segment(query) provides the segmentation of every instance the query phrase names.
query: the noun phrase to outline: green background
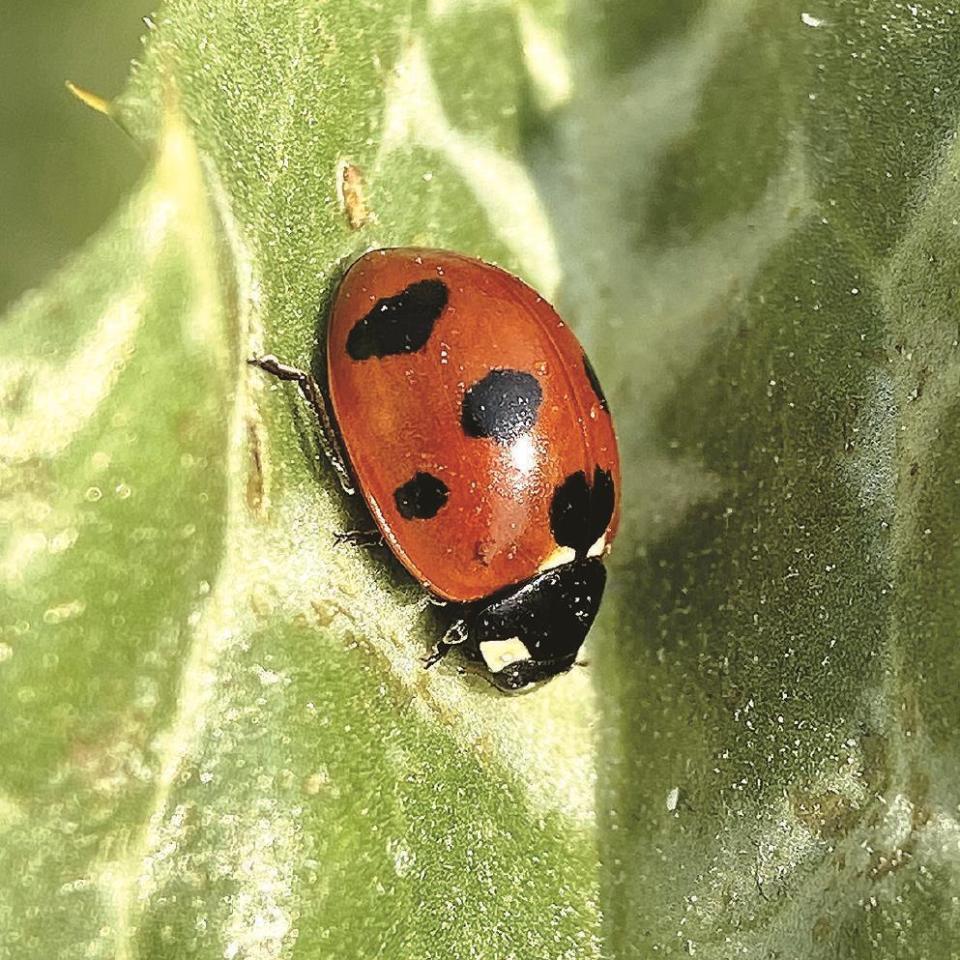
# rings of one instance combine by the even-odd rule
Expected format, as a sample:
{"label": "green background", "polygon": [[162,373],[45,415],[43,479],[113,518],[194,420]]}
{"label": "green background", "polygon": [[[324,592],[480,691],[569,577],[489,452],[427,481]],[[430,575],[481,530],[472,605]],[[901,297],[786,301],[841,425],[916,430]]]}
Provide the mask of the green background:
{"label": "green background", "polygon": [[[4,35],[8,95],[4,190],[4,297],[13,301],[0,326],[0,952],[14,957],[599,958],[951,958],[960,956],[960,778],[956,743],[960,472],[958,448],[960,237],[960,25],[950,4],[760,0],[169,0],[115,112],[120,128],[68,101],[62,79],[116,95],[139,28],[105,4],[79,12],[47,5]],[[336,273],[363,248],[402,243],[456,248],[504,264],[551,297],[588,347],[614,409],[624,461],[624,516],[604,605],[587,647],[589,666],[512,701],[445,664],[426,675],[418,664],[438,625],[398,566],[332,543],[359,516],[320,461],[307,414],[291,392],[248,370],[246,356],[265,349],[307,365]],[[335,171],[348,160],[363,169],[374,220],[353,231],[338,204]]]}
{"label": "green background", "polygon": [[142,18],[150,11],[145,5],[114,0],[92,0],[80,4],[54,0],[27,4],[6,0],[0,13],[0,192],[0,305],[5,306],[29,287],[37,284],[101,225],[133,187],[146,161],[142,151],[106,120],[99,122],[80,107],[64,86],[68,79],[106,96],[114,96],[124,88],[131,60],[141,54]]}

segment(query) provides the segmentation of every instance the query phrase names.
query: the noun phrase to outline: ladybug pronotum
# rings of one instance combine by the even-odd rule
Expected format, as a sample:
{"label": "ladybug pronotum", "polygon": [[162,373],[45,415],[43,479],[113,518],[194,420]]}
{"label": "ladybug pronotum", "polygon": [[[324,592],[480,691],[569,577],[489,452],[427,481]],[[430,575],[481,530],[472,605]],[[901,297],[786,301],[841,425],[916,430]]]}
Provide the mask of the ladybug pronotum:
{"label": "ladybug pronotum", "polygon": [[348,269],[334,296],[327,332],[327,396],[310,375],[267,356],[252,361],[271,374],[297,383],[318,414],[324,446],[348,493],[356,484],[386,546],[432,596],[456,605],[457,619],[436,646],[428,666],[456,646],[503,691],[520,691],[570,669],[598,611],[606,576],[602,561],[618,528],[620,483],[618,450],[608,407],[595,373],[574,335],[544,299],[519,279],[480,260],[449,252],[413,248],[375,250],[362,256]]}

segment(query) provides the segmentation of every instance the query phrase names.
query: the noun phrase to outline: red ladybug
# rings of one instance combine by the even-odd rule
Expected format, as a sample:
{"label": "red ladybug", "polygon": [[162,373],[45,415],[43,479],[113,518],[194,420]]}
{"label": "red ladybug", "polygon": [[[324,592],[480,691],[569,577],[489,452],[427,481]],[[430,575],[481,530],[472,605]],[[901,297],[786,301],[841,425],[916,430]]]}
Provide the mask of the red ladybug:
{"label": "red ladybug", "polygon": [[372,250],[350,266],[334,297],[327,333],[328,416],[320,389],[310,375],[265,357],[252,361],[270,373],[297,382],[319,415],[331,456],[347,486],[353,476],[385,542],[404,566],[433,595],[456,604],[461,615],[439,643],[428,665],[459,644],[468,658],[485,666],[493,683],[503,690],[517,691],[570,669],[597,613],[606,578],[601,560],[609,550],[619,519],[619,456],[607,404],[594,372],[575,336],[543,298],[513,275],[473,258],[442,251],[412,248]]}

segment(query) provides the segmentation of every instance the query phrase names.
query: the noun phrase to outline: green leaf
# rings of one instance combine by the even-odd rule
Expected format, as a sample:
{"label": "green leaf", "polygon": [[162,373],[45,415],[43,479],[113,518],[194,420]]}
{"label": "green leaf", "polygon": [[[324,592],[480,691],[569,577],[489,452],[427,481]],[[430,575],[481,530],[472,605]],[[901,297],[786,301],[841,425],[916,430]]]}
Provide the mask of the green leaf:
{"label": "green leaf", "polygon": [[661,10],[655,27],[631,49],[623,33],[641,5],[623,1],[581,6],[572,35],[589,36],[569,113],[552,138],[576,159],[570,174],[545,152],[541,161],[558,229],[570,317],[591,333],[625,447],[628,518],[606,614],[617,636],[600,644],[596,660],[602,735],[598,808],[606,941],[613,956],[790,957],[954,957],[960,952],[956,671],[951,649],[956,637],[960,463],[952,437],[960,374],[955,296],[959,281],[957,212],[960,24],[948,4],[725,2],[642,5]]}
{"label": "green leaf", "polygon": [[[275,5],[269,10],[167,4],[130,89],[112,113],[156,154],[155,166],[129,207],[41,294],[17,306],[3,327],[4,465],[2,568],[11,599],[2,623],[2,853],[12,885],[0,899],[4,945],[20,954],[69,957],[218,956],[597,956],[599,928],[589,727],[594,710],[589,674],[578,670],[542,697],[503,700],[479,678],[464,679],[449,665],[425,675],[420,660],[439,634],[418,590],[396,566],[333,543],[356,517],[319,457],[308,415],[295,395],[245,365],[246,356],[269,349],[293,363],[310,364],[320,315],[338,270],[366,246],[417,242],[466,249],[505,262],[549,289],[558,279],[551,229],[522,158],[519,113],[527,88],[518,21],[511,9],[386,12],[372,4]],[[337,200],[338,178],[348,161],[364,170],[373,221],[353,231]],[[501,64],[484,86],[472,72],[495,57]]]}
{"label": "green leaf", "polygon": [[[945,3],[796,4],[779,0],[384,0],[170,1],[155,15],[145,57],[112,114],[154,157],[137,194],[46,288],[18,303],[0,325],[0,950],[15,957],[645,958],[649,956],[936,958],[960,954],[957,711],[952,651],[958,610],[957,322],[960,26]],[[309,414],[292,391],[247,368],[247,356],[268,350],[299,366],[315,360],[317,330],[340,270],[363,249],[396,243],[452,247],[505,264],[553,298],[588,347],[611,397],[624,455],[625,514],[606,602],[588,649],[590,664],[523,698],[506,699],[447,664],[426,674],[419,665],[439,626],[397,565],[332,543],[360,517],[320,458]],[[352,228],[337,188],[346,169],[361,178],[369,218]]]}

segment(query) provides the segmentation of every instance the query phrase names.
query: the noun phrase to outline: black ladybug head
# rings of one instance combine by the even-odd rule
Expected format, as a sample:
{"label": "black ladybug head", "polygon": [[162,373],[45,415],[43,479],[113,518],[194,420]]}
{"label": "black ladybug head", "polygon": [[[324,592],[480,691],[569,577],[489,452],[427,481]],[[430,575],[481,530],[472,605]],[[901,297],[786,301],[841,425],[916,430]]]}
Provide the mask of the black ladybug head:
{"label": "black ladybug head", "polygon": [[567,564],[541,574],[529,581],[500,594],[478,610],[468,623],[468,636],[463,650],[466,654],[483,665],[491,682],[505,692],[519,692],[570,669],[598,611],[606,577],[605,569],[599,559],[591,558]]}

